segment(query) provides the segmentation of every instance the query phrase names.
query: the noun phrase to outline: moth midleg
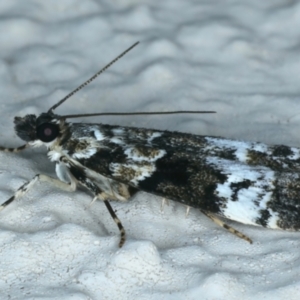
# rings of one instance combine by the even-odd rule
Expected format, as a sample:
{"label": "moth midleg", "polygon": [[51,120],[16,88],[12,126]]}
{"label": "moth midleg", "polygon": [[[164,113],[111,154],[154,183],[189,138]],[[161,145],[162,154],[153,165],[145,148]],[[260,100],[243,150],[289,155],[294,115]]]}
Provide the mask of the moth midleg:
{"label": "moth midleg", "polygon": [[25,183],[17,190],[15,194],[6,201],[0,205],[0,211],[2,210],[8,205],[15,200],[25,195],[32,187],[37,181],[44,182],[48,182],[55,186],[56,187],[66,191],[72,192],[76,190],[76,185],[75,181],[71,180],[70,183],[67,183],[51,177],[47,175],[39,174],[37,174],[29,181]]}
{"label": "moth midleg", "polygon": [[118,227],[120,232],[120,238],[119,247],[121,248],[125,242],[126,238],[126,233],[124,228],[121,222],[112,208],[109,202],[108,203],[108,199],[113,198],[114,198],[114,196],[107,193],[101,190],[101,189],[98,185],[94,183],[92,178],[87,177],[87,176],[85,172],[85,168],[74,164],[71,160],[70,162],[65,156],[62,160],[66,165],[67,166],[69,166],[69,170],[72,175],[81,185],[85,187],[94,195],[94,199],[92,200],[92,204],[93,203],[98,199],[103,201],[111,216]]}
{"label": "moth midleg", "polygon": [[120,240],[119,245],[120,249],[124,244],[126,239],[126,233],[124,228],[121,222],[112,208],[108,200],[104,200],[104,204],[105,204],[107,208],[110,213],[110,214],[117,225],[119,229],[120,233]]}
{"label": "moth midleg", "polygon": [[245,235],[227,224],[220,219],[216,216],[213,214],[203,210],[200,211],[209,218],[215,223],[229,231],[231,233],[237,236],[242,239],[246,240],[247,241],[251,244],[253,243],[251,239]]}
{"label": "moth midleg", "polygon": [[161,213],[164,209],[165,203],[168,207],[169,205],[169,200],[166,198],[162,198],[161,206],[160,211],[161,209]]}
{"label": "moth midleg", "polygon": [[189,214],[191,207],[187,205],[186,206],[186,212],[185,217],[187,218]]}
{"label": "moth midleg", "polygon": [[87,182],[83,179],[79,179],[80,183],[88,189],[93,193],[95,194],[95,197],[92,202],[93,203],[98,199],[103,201],[111,216],[114,221],[118,227],[118,228],[120,232],[120,236],[119,247],[121,248],[124,244],[126,240],[126,233],[124,228],[120,220],[115,213],[107,199],[110,196],[103,192],[102,192],[98,186],[91,182]]}

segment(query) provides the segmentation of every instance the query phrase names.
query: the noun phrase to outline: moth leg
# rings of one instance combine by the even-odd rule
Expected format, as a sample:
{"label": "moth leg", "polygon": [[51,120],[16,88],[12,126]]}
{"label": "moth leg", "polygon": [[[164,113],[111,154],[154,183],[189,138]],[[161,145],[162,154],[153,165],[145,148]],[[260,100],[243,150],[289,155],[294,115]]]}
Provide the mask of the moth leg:
{"label": "moth leg", "polygon": [[[98,193],[93,200],[92,203],[98,199],[102,200],[104,203],[112,218],[118,227],[118,228],[120,232],[120,236],[119,247],[121,248],[124,244],[126,240],[126,233],[124,228],[120,220],[117,216],[115,212],[112,208],[108,200],[104,198],[107,198],[107,195],[100,190],[95,184],[92,192],[98,189],[99,189]],[[82,182],[80,183],[85,186],[90,190],[91,190],[89,187]],[[95,190],[94,188],[95,186]]]}
{"label": "moth leg", "polygon": [[0,211],[2,210],[8,205],[15,200],[25,195],[32,187],[37,181],[44,182],[48,182],[55,186],[55,187],[59,188],[63,190],[72,192],[76,190],[76,185],[75,181],[71,180],[70,183],[67,183],[43,174],[37,174],[29,181],[25,183],[17,190],[15,194],[6,201],[0,205]]}
{"label": "moth leg", "polygon": [[84,174],[80,168],[76,168],[76,172],[74,169],[70,171],[72,175],[76,178],[81,185],[85,187],[95,195],[94,199],[92,200],[92,204],[93,203],[98,199],[102,200],[106,206],[111,216],[118,227],[120,232],[120,240],[119,245],[120,249],[124,244],[126,239],[126,233],[124,228],[121,222],[112,208],[108,200],[110,196],[110,195],[104,192]]}
{"label": "moth leg", "polygon": [[120,249],[124,244],[126,239],[126,233],[124,228],[121,222],[112,208],[108,200],[104,200],[104,204],[105,204],[107,208],[110,213],[111,216],[117,225],[119,229],[120,233],[120,240],[119,245]]}
{"label": "moth leg", "polygon": [[89,205],[90,206],[92,206],[98,198],[96,197],[95,196]]}
{"label": "moth leg", "polygon": [[7,152],[16,153],[21,151],[24,150],[30,146],[29,144],[25,144],[23,145],[15,148],[11,148],[1,147],[0,145],[0,151]]}
{"label": "moth leg", "polygon": [[242,233],[232,227],[228,225],[216,216],[215,215],[203,210],[200,211],[209,218],[215,223],[229,231],[231,233],[237,236],[242,239],[246,240],[247,241],[251,244],[253,243],[251,239]]}
{"label": "moth leg", "polygon": [[189,214],[190,210],[191,207],[187,205],[186,208],[186,212],[185,217],[187,218]]}
{"label": "moth leg", "polygon": [[161,211],[163,211],[165,204],[169,206],[169,200],[167,198],[163,198],[162,200],[161,207]]}
{"label": "moth leg", "polygon": [[[107,191],[103,191],[103,189],[93,182],[94,178],[92,178],[87,175],[88,169],[81,165],[75,161],[71,160],[64,156],[59,159],[68,169],[68,171],[72,177],[76,179],[78,183],[85,187],[95,196],[91,204],[98,199],[102,200],[104,203],[114,221],[117,225],[119,229],[121,237],[120,238],[119,247],[121,248],[125,242],[126,238],[126,233],[124,228],[121,222],[112,208],[108,200],[109,199],[120,200],[115,194],[113,190],[111,185],[114,182],[110,182],[110,187]],[[121,189],[125,189],[129,195],[126,195],[125,199],[137,191],[129,191],[125,186],[121,186]],[[104,176],[100,178],[105,179]]]}

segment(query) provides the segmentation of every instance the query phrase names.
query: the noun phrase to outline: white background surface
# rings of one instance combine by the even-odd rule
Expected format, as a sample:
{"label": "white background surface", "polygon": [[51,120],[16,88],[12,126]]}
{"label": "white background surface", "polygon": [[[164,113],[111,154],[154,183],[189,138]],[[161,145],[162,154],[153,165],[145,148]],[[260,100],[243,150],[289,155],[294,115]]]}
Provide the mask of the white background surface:
{"label": "white background surface", "polygon": [[[18,146],[22,144],[13,132],[13,117],[31,113],[38,114],[46,110],[133,43],[139,40],[141,44],[117,63],[96,81],[74,96],[55,112],[63,114],[114,111],[137,111],[193,109],[216,110],[217,115],[199,115],[97,118],[96,122],[171,130],[263,142],[299,146],[300,104],[300,2],[283,0],[221,1],[182,0],[178,1],[86,1],[63,0],[47,1],[11,1],[0,1],[0,126],[1,146]],[[118,249],[119,232],[103,203],[99,202],[90,207],[91,196],[82,190],[72,194],[57,190],[46,184],[39,184],[27,195],[0,212],[0,299],[246,299],[300,299],[300,233],[289,233],[229,223],[253,239],[255,244],[250,245],[220,228],[194,209],[185,218],[185,206],[172,202],[161,211],[161,199],[142,192],[127,203],[112,203],[127,232],[127,241],[122,249]],[[16,154],[0,153],[0,195],[2,203],[8,199],[18,187],[38,173],[54,175],[54,166],[47,160],[45,149],[38,149]]]}

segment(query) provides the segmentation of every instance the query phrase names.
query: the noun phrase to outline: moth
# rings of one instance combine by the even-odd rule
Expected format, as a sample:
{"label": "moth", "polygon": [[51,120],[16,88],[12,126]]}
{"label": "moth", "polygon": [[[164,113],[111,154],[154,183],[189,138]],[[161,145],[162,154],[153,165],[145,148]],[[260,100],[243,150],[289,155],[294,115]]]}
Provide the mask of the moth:
{"label": "moth", "polygon": [[[17,148],[0,148],[1,151],[16,152],[32,147],[46,146],[49,159],[54,162],[58,179],[39,174],[21,186],[14,195],[0,206],[1,210],[18,198],[24,195],[38,181],[48,182],[61,189],[74,192],[78,185],[84,187],[93,194],[95,200],[102,200],[119,229],[121,235],[119,244],[121,248],[125,241],[125,230],[110,204],[109,200],[126,201],[140,190],[182,203],[190,207],[197,208],[205,215],[232,233],[252,243],[250,238],[225,223],[221,217],[246,224],[286,230],[300,230],[300,176],[298,171],[300,167],[300,149],[281,145],[270,146],[260,143],[237,141],[216,137],[195,135],[186,133],[88,123],[71,123],[67,119],[90,116],[111,115],[115,113],[102,113],[79,115],[57,115],[53,111],[74,94],[88,84],[139,43],[135,43],[97,73],[53,106],[48,111],[37,116],[30,114],[23,117],[15,117],[14,121],[16,135],[27,143]],[[175,111],[167,113],[211,113],[211,111]],[[156,111],[143,114],[157,114]]]}

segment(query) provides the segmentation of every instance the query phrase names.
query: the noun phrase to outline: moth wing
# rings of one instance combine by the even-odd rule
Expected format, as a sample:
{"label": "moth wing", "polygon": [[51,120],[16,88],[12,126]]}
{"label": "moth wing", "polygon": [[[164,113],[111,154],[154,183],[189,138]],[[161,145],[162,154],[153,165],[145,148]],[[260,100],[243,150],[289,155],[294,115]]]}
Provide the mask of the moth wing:
{"label": "moth wing", "polygon": [[81,156],[77,154],[76,160],[86,168],[122,184],[176,201],[247,224],[260,225],[267,227],[300,230],[300,207],[299,203],[300,181],[299,175],[300,163],[300,149],[284,146],[268,146],[264,144],[230,140],[213,137],[200,136],[182,133],[134,128],[103,125],[97,125],[94,134],[89,137],[92,141],[88,143],[91,147],[88,153]]}

